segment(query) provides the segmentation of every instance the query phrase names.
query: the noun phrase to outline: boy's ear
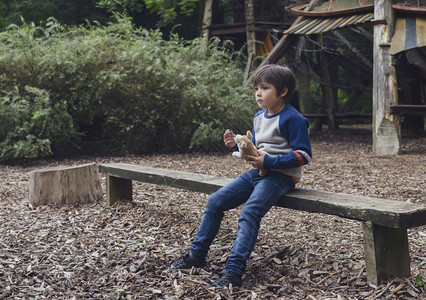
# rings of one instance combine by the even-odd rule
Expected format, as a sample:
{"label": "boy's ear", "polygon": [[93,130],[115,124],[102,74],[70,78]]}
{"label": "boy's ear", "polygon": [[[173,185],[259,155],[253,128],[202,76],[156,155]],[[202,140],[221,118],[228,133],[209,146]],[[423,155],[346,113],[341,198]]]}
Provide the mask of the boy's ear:
{"label": "boy's ear", "polygon": [[280,94],[280,98],[284,98],[288,93],[288,88],[286,87],[282,90],[284,91]]}

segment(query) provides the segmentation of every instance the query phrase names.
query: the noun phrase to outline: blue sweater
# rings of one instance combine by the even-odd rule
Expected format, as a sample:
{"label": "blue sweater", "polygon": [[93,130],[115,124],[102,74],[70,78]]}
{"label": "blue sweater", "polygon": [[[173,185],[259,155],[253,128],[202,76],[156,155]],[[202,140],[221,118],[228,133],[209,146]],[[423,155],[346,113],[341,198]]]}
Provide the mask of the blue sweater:
{"label": "blue sweater", "polygon": [[263,167],[266,170],[275,170],[292,177],[297,182],[301,177],[301,167],[311,161],[312,154],[308,131],[309,125],[309,121],[304,117],[290,104],[286,104],[284,108],[279,112],[273,115],[268,115],[266,109],[260,111],[255,114],[253,121],[253,141],[258,149],[267,153],[264,158]]}

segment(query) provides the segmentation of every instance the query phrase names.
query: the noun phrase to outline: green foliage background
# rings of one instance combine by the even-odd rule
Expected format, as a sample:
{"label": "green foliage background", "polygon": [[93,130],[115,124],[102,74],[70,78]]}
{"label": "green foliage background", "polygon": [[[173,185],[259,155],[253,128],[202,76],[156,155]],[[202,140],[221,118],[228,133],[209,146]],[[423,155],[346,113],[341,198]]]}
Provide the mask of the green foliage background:
{"label": "green foliage background", "polygon": [[104,9],[99,6],[96,0],[77,0],[69,1],[47,0],[4,0],[0,2],[0,31],[6,30],[8,26],[12,24],[21,24],[21,20],[22,18],[28,22],[32,22],[36,24],[44,23],[48,17],[54,17],[60,22],[64,24],[73,25],[83,24],[87,22],[97,21],[103,23],[110,21],[110,14]]}
{"label": "green foliage background", "polygon": [[244,132],[251,127],[251,119],[256,109],[250,86],[243,85],[243,74],[238,65],[238,53],[231,53],[219,48],[218,43],[212,42],[208,46],[200,39],[186,42],[173,35],[169,40],[164,40],[160,32],[135,28],[129,20],[118,17],[117,22],[104,26],[100,25],[69,27],[50,19],[43,28],[32,24],[11,27],[0,34],[0,161],[67,155],[78,150],[79,153],[118,154],[186,151],[197,146],[209,151],[221,144],[221,135],[226,128],[232,128],[237,132]]}

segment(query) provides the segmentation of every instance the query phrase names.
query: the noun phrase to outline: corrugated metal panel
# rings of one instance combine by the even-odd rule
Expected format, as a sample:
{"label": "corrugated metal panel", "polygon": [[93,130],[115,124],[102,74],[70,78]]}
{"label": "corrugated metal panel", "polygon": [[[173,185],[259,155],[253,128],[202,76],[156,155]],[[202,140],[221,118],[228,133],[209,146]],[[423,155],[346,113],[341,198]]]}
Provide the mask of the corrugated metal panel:
{"label": "corrugated metal panel", "polygon": [[314,18],[307,18],[295,25],[284,31],[284,34],[297,34],[306,35],[323,33],[331,30],[340,29],[345,27],[365,25],[374,19],[374,15],[371,11],[367,13],[362,13],[344,16],[338,16],[331,18],[316,17]]}
{"label": "corrugated metal panel", "polygon": [[396,21],[395,30],[394,34],[392,38],[390,52],[394,54],[407,50],[418,47],[426,46],[426,16],[418,16],[413,15],[409,16],[403,17],[398,17]]}

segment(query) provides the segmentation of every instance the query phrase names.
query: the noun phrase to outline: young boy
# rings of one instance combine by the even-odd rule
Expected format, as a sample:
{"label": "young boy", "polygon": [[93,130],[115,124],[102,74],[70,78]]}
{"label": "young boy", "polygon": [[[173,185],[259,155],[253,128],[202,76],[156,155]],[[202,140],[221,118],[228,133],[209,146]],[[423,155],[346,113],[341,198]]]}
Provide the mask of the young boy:
{"label": "young boy", "polygon": [[[238,221],[238,231],[231,253],[219,278],[208,287],[213,288],[221,288],[228,287],[231,283],[234,287],[242,285],[242,276],[245,270],[246,263],[254,247],[257,237],[261,219],[279,199],[293,189],[296,182],[301,178],[301,166],[309,163],[312,155],[308,132],[309,122],[294,108],[288,103],[295,88],[295,77],[289,68],[276,65],[266,65],[257,71],[254,81],[255,97],[260,110],[254,115],[253,141],[258,149],[260,157],[249,156],[246,160],[254,167],[250,171],[240,176],[210,196],[206,204],[204,214],[197,234],[189,253],[181,257],[169,266],[173,269],[186,269],[205,266],[206,262],[205,258],[210,246],[218,231],[225,211],[235,208],[245,203]],[[229,148],[237,146],[234,140],[235,134],[228,129],[224,134],[224,143]],[[266,176],[259,176],[259,169],[263,169],[268,171]]]}

